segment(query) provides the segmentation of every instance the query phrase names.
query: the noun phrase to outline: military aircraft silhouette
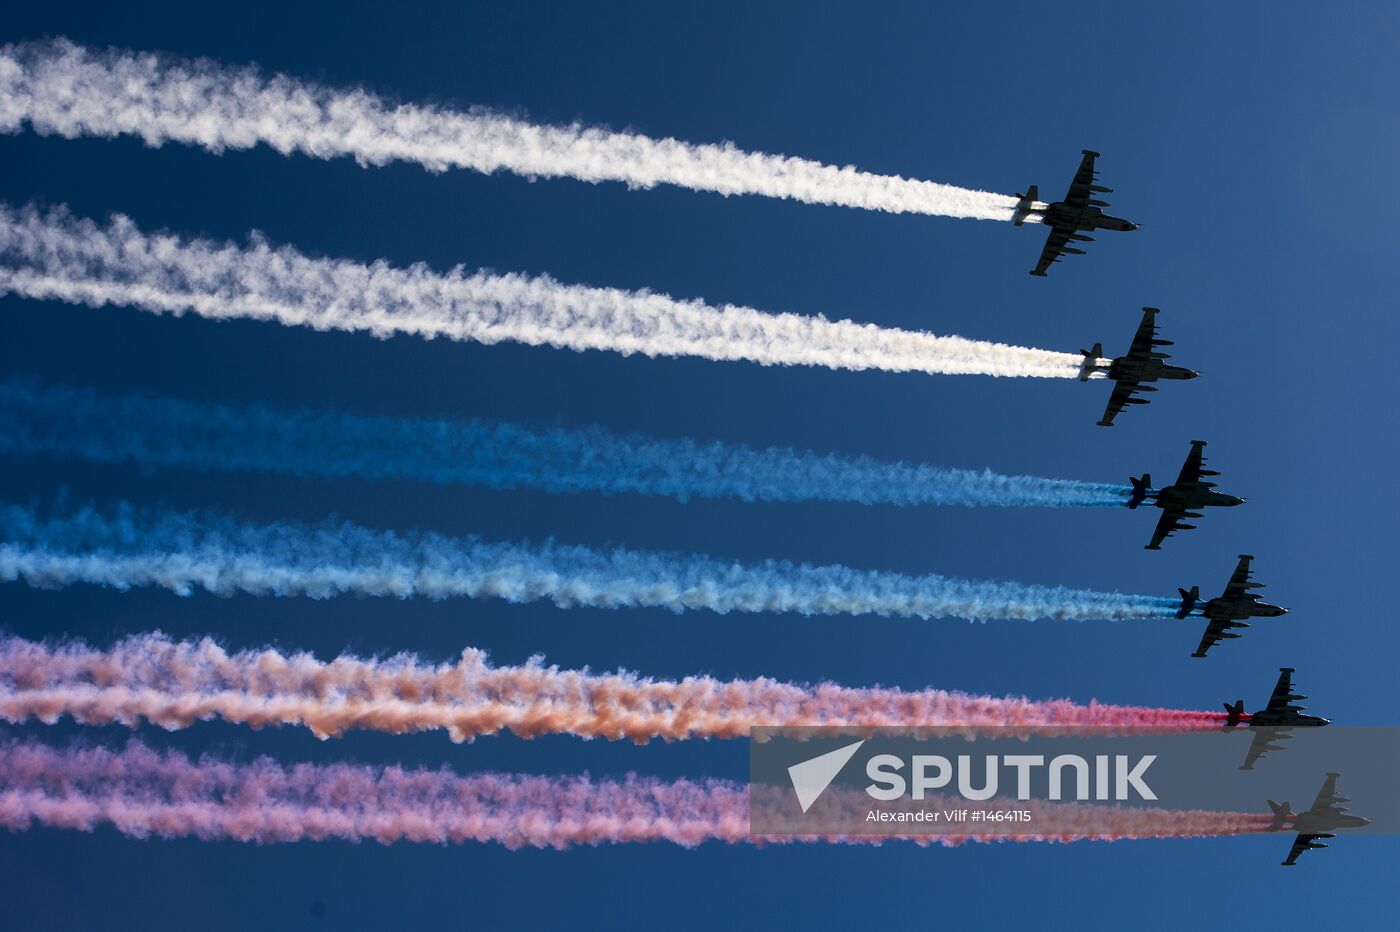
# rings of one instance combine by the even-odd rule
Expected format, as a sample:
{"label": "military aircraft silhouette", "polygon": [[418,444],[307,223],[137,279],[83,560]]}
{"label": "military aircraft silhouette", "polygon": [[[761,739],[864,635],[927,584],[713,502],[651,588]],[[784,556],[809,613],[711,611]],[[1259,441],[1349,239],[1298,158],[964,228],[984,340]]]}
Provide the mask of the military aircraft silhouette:
{"label": "military aircraft silhouette", "polygon": [[[1259,601],[1261,596],[1249,590],[1263,588],[1265,584],[1251,581],[1251,555],[1241,554],[1237,566],[1222,595],[1211,599],[1199,608],[1200,616],[1209,620],[1197,650],[1190,656],[1204,658],[1210,648],[1224,639],[1239,638],[1240,634],[1232,633],[1230,629],[1251,627],[1244,619],[1255,617],[1276,617],[1287,613],[1288,609]],[[1200,604],[1200,586],[1193,586],[1190,590],[1178,588],[1183,600],[1175,616],[1182,619],[1192,616]]]}
{"label": "military aircraft silhouette", "polygon": [[1336,793],[1337,772],[1329,772],[1311,808],[1302,814],[1293,813],[1288,802],[1279,803],[1267,800],[1275,817],[1269,831],[1280,831],[1291,821],[1290,831],[1299,832],[1282,866],[1296,866],[1297,858],[1306,851],[1329,847],[1316,839],[1335,837],[1336,829],[1361,827],[1371,823],[1370,819],[1350,814],[1348,809],[1340,804],[1351,800]]}
{"label": "military aircraft silhouette", "polygon": [[1273,743],[1275,739],[1282,741],[1291,739],[1289,732],[1294,727],[1320,727],[1330,723],[1328,719],[1303,713],[1304,707],[1293,703],[1309,697],[1294,693],[1291,678],[1295,668],[1282,667],[1280,676],[1265,708],[1251,713],[1245,712],[1243,699],[1224,705],[1227,715],[1226,728],[1233,728],[1244,722],[1250,729],[1259,729],[1254,735],[1240,770],[1252,770],[1255,763],[1268,752],[1283,749],[1282,745]]}
{"label": "military aircraft silhouette", "polygon": [[1025,194],[1018,193],[1013,222],[1019,227],[1032,215],[1039,216],[1051,229],[1036,266],[1029,274],[1045,278],[1048,268],[1064,254],[1084,254],[1084,250],[1068,245],[1071,241],[1082,242],[1093,241],[1093,237],[1080,232],[1093,230],[1130,231],[1139,229],[1136,223],[1106,215],[1101,209],[1109,204],[1092,196],[1101,193],[1112,193],[1112,189],[1095,184],[1096,179],[1095,160],[1100,153],[1085,149],[1082,153],[1082,161],[1063,200],[1046,204],[1038,200],[1038,185],[1031,185]]}
{"label": "military aircraft silhouette", "polygon": [[1157,392],[1158,388],[1142,384],[1164,379],[1173,380],[1193,379],[1199,376],[1199,372],[1165,363],[1171,355],[1157,351],[1156,347],[1173,345],[1172,341],[1158,339],[1155,319],[1160,309],[1144,306],[1143,316],[1127,354],[1110,360],[1108,365],[1102,365],[1099,361],[1103,356],[1102,343],[1095,343],[1092,349],[1079,351],[1085,357],[1080,369],[1079,378],[1081,382],[1088,381],[1095,373],[1102,373],[1115,383],[1103,417],[1097,422],[1098,426],[1112,427],[1114,418],[1128,405],[1148,404],[1150,400],[1133,397],[1137,393]]}
{"label": "military aircraft silhouette", "polygon": [[1192,440],[1192,447],[1175,483],[1160,490],[1152,489],[1150,472],[1140,478],[1130,477],[1132,488],[1127,507],[1134,510],[1149,499],[1163,511],[1151,538],[1145,549],[1160,550],[1162,541],[1177,530],[1192,529],[1197,525],[1183,523],[1181,519],[1187,517],[1200,518],[1203,513],[1191,510],[1211,506],[1228,507],[1243,503],[1246,499],[1213,491],[1217,483],[1206,481],[1202,477],[1220,475],[1218,471],[1204,468],[1203,450],[1207,441]]}

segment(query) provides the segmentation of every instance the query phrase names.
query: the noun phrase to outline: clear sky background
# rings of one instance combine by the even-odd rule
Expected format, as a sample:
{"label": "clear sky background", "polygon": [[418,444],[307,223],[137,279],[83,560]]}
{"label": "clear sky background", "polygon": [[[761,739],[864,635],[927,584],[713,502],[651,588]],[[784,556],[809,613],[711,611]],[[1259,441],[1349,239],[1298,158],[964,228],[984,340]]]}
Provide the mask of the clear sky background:
{"label": "clear sky background", "polygon": [[[1241,552],[1252,552],[1269,598],[1294,609],[1193,661],[1199,623],[989,623],[579,610],[507,603],[176,597],[164,592],[0,587],[0,624],[21,636],[79,635],[102,642],[145,629],[330,653],[411,651],[446,660],[471,644],[510,664],[540,652],[561,666],[907,686],[1208,709],[1238,697],[1262,705],[1280,665],[1293,665],[1312,710],[1348,724],[1395,724],[1394,542],[1396,213],[1400,213],[1400,12],[1393,4],[1186,4],[1150,14],[1118,4],[648,6],[239,4],[221,9],[100,4],[7,10],[0,39],[46,37],[215,58],[450,106],[486,105],[554,123],[578,120],[1012,193],[1033,182],[1060,197],[1084,147],[1097,149],[1115,214],[1142,222],[1141,233],[1105,236],[1042,280],[1029,277],[1044,229],[621,186],[284,158],[265,148],[223,155],[135,142],[0,136],[0,199],[70,204],[81,215],[126,212],[141,226],[238,239],[252,229],[320,255],[488,268],[1073,351],[1097,340],[1122,353],[1145,304],[1157,305],[1178,362],[1205,372],[1097,429],[1108,385],[842,372],[347,335],[1,299],[0,371],[101,388],[389,414],[495,418],[801,448],[1107,482],[1145,471],[1173,478],[1193,438],[1206,439],[1224,490],[1250,499],[1150,553],[1142,550],[1157,512],[863,507],[612,498],[47,464],[0,464],[5,499],[44,498],[62,486],[80,498],[214,507],[255,521],[340,515],[373,526],[669,549],[1166,594],[1195,583],[1216,595]],[[278,846],[128,839],[108,831],[0,834],[0,901],[13,928],[602,927],[993,925],[1180,927],[1189,922],[1387,924],[1399,846],[1394,839],[1346,839],[1281,873],[1287,837],[918,848],[639,846],[544,852],[493,847],[313,843]],[[360,733],[322,744],[302,729],[261,733],[210,723],[176,735],[141,729],[151,744],[291,760],[397,762],[473,770],[744,777],[744,742],[631,744],[495,737],[456,747],[439,733],[406,738]],[[59,726],[7,732],[123,741],[127,733]],[[1261,778],[1259,798],[1310,799],[1316,786],[1275,787]]]}

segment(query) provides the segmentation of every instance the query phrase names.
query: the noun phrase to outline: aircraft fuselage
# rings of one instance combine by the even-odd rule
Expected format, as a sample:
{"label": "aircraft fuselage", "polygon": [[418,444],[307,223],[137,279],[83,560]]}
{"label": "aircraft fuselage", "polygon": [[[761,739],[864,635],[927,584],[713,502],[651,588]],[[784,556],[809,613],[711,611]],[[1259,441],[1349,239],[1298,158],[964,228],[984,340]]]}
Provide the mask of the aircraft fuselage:
{"label": "aircraft fuselage", "polygon": [[1138,225],[1130,221],[1105,214],[1101,208],[1092,206],[1077,207],[1061,201],[1050,203],[1041,213],[1044,223],[1057,227],[1070,227],[1078,230],[1089,231],[1097,229],[1126,232],[1138,229]]}
{"label": "aircraft fuselage", "polygon": [[1156,493],[1154,502],[1159,508],[1180,507],[1188,511],[1203,507],[1229,507],[1244,503],[1243,498],[1207,489],[1172,485],[1162,489]]}
{"label": "aircraft fuselage", "polygon": [[1163,363],[1157,360],[1139,360],[1126,357],[1114,358],[1106,373],[1108,378],[1117,381],[1125,381],[1148,382],[1160,380],[1187,380],[1197,378],[1199,373],[1186,368]]}
{"label": "aircraft fuselage", "polygon": [[1322,717],[1294,711],[1290,711],[1279,713],[1272,713],[1265,710],[1260,710],[1249,715],[1248,728],[1272,728],[1315,727],[1324,726],[1330,724],[1330,720]]}
{"label": "aircraft fuselage", "polygon": [[1226,621],[1244,619],[1252,617],[1276,617],[1287,613],[1287,608],[1246,599],[1239,600],[1216,597],[1207,602],[1202,611],[1203,616],[1211,620],[1221,620]]}
{"label": "aircraft fuselage", "polygon": [[1346,813],[1324,812],[1317,813],[1305,812],[1298,815],[1289,830],[1303,834],[1326,834],[1342,828],[1359,828],[1371,823],[1371,819]]}

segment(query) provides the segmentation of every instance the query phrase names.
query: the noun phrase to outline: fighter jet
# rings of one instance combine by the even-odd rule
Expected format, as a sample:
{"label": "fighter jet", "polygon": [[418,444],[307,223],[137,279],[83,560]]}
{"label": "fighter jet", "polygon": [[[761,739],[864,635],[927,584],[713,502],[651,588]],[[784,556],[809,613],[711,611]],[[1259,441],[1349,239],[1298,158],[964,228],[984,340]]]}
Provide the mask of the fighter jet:
{"label": "fighter jet", "polygon": [[1156,347],[1173,345],[1172,341],[1158,339],[1155,318],[1160,309],[1144,306],[1142,319],[1126,355],[1112,359],[1104,366],[1100,361],[1103,356],[1102,343],[1095,343],[1092,349],[1080,351],[1084,358],[1079,375],[1080,382],[1088,381],[1095,374],[1102,373],[1115,383],[1103,417],[1097,422],[1098,426],[1112,427],[1114,418],[1128,405],[1148,404],[1149,400],[1134,397],[1135,393],[1157,392],[1158,388],[1142,384],[1164,379],[1173,380],[1193,379],[1199,376],[1199,372],[1165,363],[1171,355],[1157,351]]}
{"label": "fighter jet", "polygon": [[1132,491],[1126,507],[1135,509],[1149,499],[1163,511],[1149,543],[1144,549],[1160,550],[1162,541],[1177,530],[1192,529],[1197,525],[1182,523],[1181,519],[1186,517],[1199,518],[1203,513],[1191,510],[1211,506],[1229,507],[1243,503],[1245,499],[1213,491],[1217,483],[1204,481],[1203,477],[1220,475],[1218,471],[1204,468],[1203,450],[1207,441],[1193,440],[1191,450],[1174,484],[1159,490],[1152,489],[1150,473],[1145,473],[1141,478],[1131,477]]}
{"label": "fighter jet", "polygon": [[[1199,609],[1201,617],[1208,619],[1208,624],[1198,647],[1191,657],[1204,658],[1210,648],[1224,639],[1239,638],[1240,634],[1232,633],[1231,629],[1251,627],[1244,619],[1254,617],[1276,617],[1287,613],[1288,609],[1259,601],[1261,596],[1249,590],[1263,588],[1265,584],[1252,581],[1250,567],[1253,555],[1241,554],[1236,568],[1222,595],[1208,601]],[[1178,588],[1183,601],[1175,616],[1182,619],[1192,616],[1200,603],[1200,586],[1193,586],[1190,590]]]}
{"label": "fighter jet", "polygon": [[1273,743],[1274,739],[1289,740],[1291,736],[1288,732],[1294,727],[1317,727],[1329,724],[1329,719],[1303,713],[1304,707],[1293,703],[1308,697],[1292,692],[1291,676],[1295,668],[1280,668],[1281,674],[1265,708],[1252,713],[1246,713],[1242,698],[1233,704],[1226,703],[1224,707],[1227,713],[1226,728],[1233,728],[1244,722],[1250,729],[1259,729],[1253,737],[1240,770],[1252,770],[1255,763],[1267,752],[1282,749],[1282,745]]}
{"label": "fighter jet", "polygon": [[1274,814],[1274,820],[1270,827],[1270,831],[1280,831],[1291,820],[1291,831],[1299,832],[1282,866],[1295,866],[1298,856],[1309,850],[1329,847],[1316,839],[1333,838],[1337,829],[1361,827],[1371,823],[1369,819],[1349,814],[1349,810],[1340,804],[1351,800],[1336,793],[1337,772],[1329,772],[1311,808],[1302,814],[1293,813],[1288,802],[1279,803],[1269,800],[1269,805]]}
{"label": "fighter jet", "polygon": [[1051,229],[1035,269],[1029,274],[1045,278],[1048,268],[1064,254],[1084,254],[1084,250],[1069,245],[1070,241],[1082,242],[1093,241],[1093,237],[1080,232],[1093,230],[1130,231],[1138,229],[1138,224],[1104,214],[1102,208],[1109,206],[1107,202],[1092,196],[1101,193],[1112,193],[1112,189],[1096,184],[1095,160],[1100,153],[1085,149],[1081,163],[1063,200],[1047,204],[1038,201],[1038,186],[1032,184],[1025,194],[1017,194],[1018,201],[1013,218],[1015,225],[1020,226],[1032,215],[1037,215]]}

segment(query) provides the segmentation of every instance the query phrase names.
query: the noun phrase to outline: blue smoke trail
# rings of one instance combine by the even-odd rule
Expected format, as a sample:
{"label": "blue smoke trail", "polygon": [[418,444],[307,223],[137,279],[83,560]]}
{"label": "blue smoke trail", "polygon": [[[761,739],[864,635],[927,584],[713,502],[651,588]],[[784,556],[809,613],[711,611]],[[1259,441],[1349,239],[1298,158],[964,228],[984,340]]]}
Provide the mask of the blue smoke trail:
{"label": "blue smoke trail", "polygon": [[1132,490],[1124,486],[883,462],[864,456],[847,456],[613,434],[599,428],[535,430],[507,423],[371,417],[329,412],[282,411],[261,405],[239,407],[199,404],[135,394],[110,396],[86,389],[44,386],[32,379],[13,377],[0,381],[0,455],[74,457],[97,462],[205,470],[245,470],[324,478],[405,479],[496,488],[530,488],[554,493],[601,492],[672,497],[683,502],[693,497],[775,502],[818,500],[867,504],[1067,507],[1124,506]]}
{"label": "blue smoke trail", "polygon": [[656,607],[678,612],[702,608],[717,612],[793,612],[805,615],[875,615],[923,618],[1113,620],[1171,617],[1178,600],[991,581],[972,581],[776,561],[744,565],[700,555],[614,549],[606,551],[548,541],[542,544],[488,542],[475,537],[451,538],[430,532],[376,531],[348,523],[248,525],[213,515],[146,511],[124,503],[106,512],[90,506],[74,509],[61,504],[47,514],[23,505],[0,505],[0,581],[24,580],[42,588],[85,582],[115,587],[158,586],[186,596],[199,587],[220,596],[238,593],[325,598],[341,593],[397,596],[502,598],[512,602],[550,601],[560,607]]}

